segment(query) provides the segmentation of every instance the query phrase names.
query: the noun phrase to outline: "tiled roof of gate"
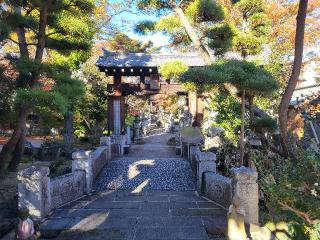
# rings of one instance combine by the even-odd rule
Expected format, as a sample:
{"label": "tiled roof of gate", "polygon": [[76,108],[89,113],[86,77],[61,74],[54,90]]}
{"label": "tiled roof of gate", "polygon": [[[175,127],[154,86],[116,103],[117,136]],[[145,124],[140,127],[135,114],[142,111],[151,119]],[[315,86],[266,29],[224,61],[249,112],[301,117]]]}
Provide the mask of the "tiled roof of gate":
{"label": "tiled roof of gate", "polygon": [[111,52],[104,50],[104,56],[100,57],[97,62],[96,65],[100,67],[155,67],[159,66],[164,63],[173,60],[180,60],[188,66],[192,67],[199,66],[203,66],[206,64],[201,57],[196,53],[172,54],[158,54],[136,53]]}

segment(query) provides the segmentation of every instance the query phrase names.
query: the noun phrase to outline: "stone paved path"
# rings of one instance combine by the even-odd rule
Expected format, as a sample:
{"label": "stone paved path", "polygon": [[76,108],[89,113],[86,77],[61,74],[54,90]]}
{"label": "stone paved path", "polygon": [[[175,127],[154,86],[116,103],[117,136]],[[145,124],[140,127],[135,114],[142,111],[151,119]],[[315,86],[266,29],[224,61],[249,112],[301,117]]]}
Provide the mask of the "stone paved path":
{"label": "stone paved path", "polygon": [[200,197],[193,191],[169,191],[153,190],[145,191],[135,194],[125,190],[121,190],[113,191],[109,190],[84,198],[79,201],[56,210],[45,223],[41,225],[41,233],[46,237],[54,236],[63,231],[56,239],[83,239],[136,240],[161,239],[165,240],[176,239],[184,240],[191,239],[195,240],[216,239],[224,239],[219,237],[209,238],[207,230],[216,226],[225,226],[225,220],[226,212],[214,203]]}
{"label": "stone paved path", "polygon": [[110,164],[103,169],[95,184],[97,193],[58,209],[41,225],[40,230],[43,237],[55,236],[60,233],[55,239],[75,239],[140,240],[158,239],[163,240],[188,240],[225,239],[217,236],[211,236],[207,233],[217,227],[223,229],[226,225],[226,211],[213,202],[199,196],[195,190],[195,180],[189,162],[175,155],[174,147],[167,146],[166,142],[173,135],[167,134],[155,134],[147,139],[146,144],[131,146],[129,155],[112,160]]}

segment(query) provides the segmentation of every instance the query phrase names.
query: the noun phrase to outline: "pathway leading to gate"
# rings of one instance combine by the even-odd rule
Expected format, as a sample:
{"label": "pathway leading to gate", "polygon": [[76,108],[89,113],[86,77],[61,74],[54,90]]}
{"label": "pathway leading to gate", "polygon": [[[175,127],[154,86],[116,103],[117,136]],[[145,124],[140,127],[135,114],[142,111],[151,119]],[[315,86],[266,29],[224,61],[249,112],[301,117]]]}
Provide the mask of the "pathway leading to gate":
{"label": "pathway leading to gate", "polygon": [[46,237],[58,235],[55,239],[77,239],[138,240],[159,239],[163,240],[178,239],[183,240],[192,239],[196,240],[215,239],[225,239],[221,237],[208,235],[213,229],[226,227],[226,211],[213,202],[199,196],[195,190],[195,180],[189,162],[176,156],[174,147],[167,146],[166,142],[173,135],[164,133],[157,133],[145,139],[145,144],[131,146],[129,154],[112,160],[102,171],[95,184],[96,193],[56,210],[40,227],[41,231]]}

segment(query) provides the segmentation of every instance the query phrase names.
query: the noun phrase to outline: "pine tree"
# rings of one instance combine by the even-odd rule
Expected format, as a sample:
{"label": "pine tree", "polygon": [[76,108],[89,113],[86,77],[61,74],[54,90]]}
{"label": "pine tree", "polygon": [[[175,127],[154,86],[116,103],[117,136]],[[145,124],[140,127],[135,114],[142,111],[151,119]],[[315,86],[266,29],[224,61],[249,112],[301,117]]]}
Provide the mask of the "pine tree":
{"label": "pine tree", "polygon": [[[94,9],[94,0],[50,0],[42,1],[32,0],[28,1],[12,0],[6,0],[0,6],[0,40],[4,44],[10,44],[16,47],[18,51],[18,58],[15,65],[19,73],[17,84],[17,95],[16,100],[17,118],[14,131],[10,139],[4,146],[0,156],[0,170],[3,169],[13,153],[15,153],[9,165],[10,171],[15,169],[23,153],[26,130],[26,119],[29,113],[34,107],[50,103],[60,105],[68,105],[60,108],[66,110],[70,107],[70,101],[60,101],[67,97],[61,90],[63,84],[73,85],[75,83],[71,76],[71,69],[87,58],[94,32],[97,30],[91,17]],[[49,91],[44,89],[43,84],[49,79],[54,82]],[[25,101],[20,101],[23,95]]]}
{"label": "pine tree", "polygon": [[[208,46],[218,54],[224,53],[226,51],[231,48],[233,50],[240,53],[241,57],[245,60],[250,55],[255,55],[262,52],[262,47],[265,41],[269,23],[265,12],[266,8],[266,2],[263,0],[248,1],[250,0],[239,0],[237,1],[221,1],[221,8],[224,9],[225,18],[218,25],[216,24],[208,27],[205,32],[208,39]],[[248,98],[251,120],[253,119],[253,108],[252,104],[254,95],[258,90],[252,91],[252,87],[259,86],[261,87],[260,92],[269,90],[271,91],[275,89],[263,88],[260,81],[256,82],[254,81],[260,80],[255,77],[255,71],[257,71],[255,67],[251,67],[252,75],[246,73],[244,68],[248,68],[251,65],[245,61],[243,62],[231,61],[214,69],[217,75],[223,74],[226,79],[228,79],[225,70],[228,69],[229,75],[233,75],[234,80],[219,82],[231,89],[229,84],[236,87],[241,94],[241,118],[240,149],[240,162],[243,163],[244,153],[244,126],[245,104]],[[200,83],[200,87],[197,81],[193,82],[188,80],[189,85],[193,85],[197,88],[207,89]],[[201,71],[205,72],[209,70],[204,68],[196,70],[198,75],[196,78],[201,81],[199,78]],[[207,75],[209,81],[214,81],[213,84],[217,84],[217,80]],[[246,80],[241,79],[243,75],[250,78]],[[209,69],[212,75],[212,68],[215,66],[210,66]],[[227,39],[228,41],[221,41],[221,39]],[[239,78],[237,82],[235,81],[237,78]],[[190,72],[195,71],[191,69]]]}
{"label": "pine tree", "polygon": [[237,88],[242,97],[241,100],[241,132],[242,138],[240,135],[240,163],[243,164],[244,150],[244,117],[245,97],[248,93],[251,97],[258,96],[267,96],[278,88],[278,83],[270,73],[261,67],[251,62],[243,60],[237,60],[234,59],[230,60],[220,61],[212,65],[201,68],[191,68],[180,77],[182,83],[196,85],[198,89],[207,90],[212,88],[212,87],[221,85],[225,83],[231,84]]}
{"label": "pine tree", "polygon": [[215,26],[215,30],[211,29],[211,35],[213,31],[222,32],[225,34],[216,34],[212,40],[220,44],[221,49],[227,49],[232,46],[230,44],[230,38],[232,38],[232,32],[227,22],[222,24],[226,10],[214,1],[209,0],[175,1],[139,0],[137,4],[139,9],[146,12],[153,12],[159,14],[161,17],[158,22],[144,21],[137,25],[136,31],[140,33],[146,33],[149,31],[162,31],[168,34],[171,38],[172,46],[180,47],[187,46],[190,50],[190,44],[197,50],[204,61],[208,64],[212,63],[212,58],[209,46],[204,39],[208,36],[207,30],[209,30],[209,27]]}

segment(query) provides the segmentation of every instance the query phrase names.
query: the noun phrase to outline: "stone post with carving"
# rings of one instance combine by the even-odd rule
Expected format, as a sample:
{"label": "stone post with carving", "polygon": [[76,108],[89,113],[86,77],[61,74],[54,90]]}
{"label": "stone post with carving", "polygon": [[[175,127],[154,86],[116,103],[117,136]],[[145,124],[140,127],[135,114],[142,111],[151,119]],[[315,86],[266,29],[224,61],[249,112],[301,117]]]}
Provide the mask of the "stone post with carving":
{"label": "stone post with carving", "polygon": [[259,224],[259,205],[258,207],[259,199],[259,193],[257,181],[258,175],[257,171],[255,169],[246,167],[242,167],[238,168],[234,168],[231,170],[233,178],[232,177],[232,182],[233,196],[237,196],[240,199],[241,205],[244,211],[245,223]]}
{"label": "stone post with carving", "polygon": [[17,177],[19,182],[18,185],[18,205],[20,209],[24,208],[28,209],[30,216],[35,220],[39,220],[48,214],[51,210],[50,180],[48,176],[50,172],[48,167],[32,166],[18,172]]}
{"label": "stone post with carving", "polygon": [[85,172],[86,180],[86,193],[89,194],[90,194],[93,184],[93,179],[92,166],[91,155],[92,151],[77,151],[72,154],[72,160],[73,158],[72,165],[72,172],[79,171],[83,171]]}

